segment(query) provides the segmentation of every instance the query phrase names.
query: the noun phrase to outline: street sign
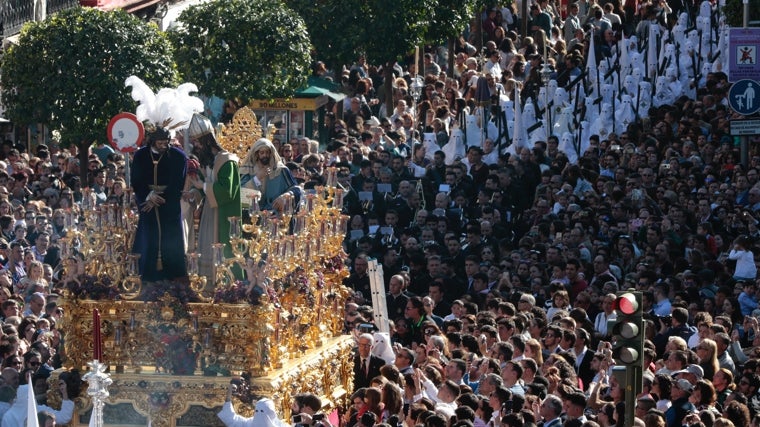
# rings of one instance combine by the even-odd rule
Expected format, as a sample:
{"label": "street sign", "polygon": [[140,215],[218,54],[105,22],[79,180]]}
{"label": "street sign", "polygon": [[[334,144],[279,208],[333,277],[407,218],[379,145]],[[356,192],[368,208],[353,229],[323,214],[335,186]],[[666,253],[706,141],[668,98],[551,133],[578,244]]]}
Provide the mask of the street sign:
{"label": "street sign", "polygon": [[122,112],[113,117],[109,123],[107,130],[107,134],[110,142],[113,148],[123,153],[132,153],[138,149],[144,137],[144,129],[143,125],[135,115],[131,113]]}
{"label": "street sign", "polygon": [[730,82],[735,82],[743,79],[760,80],[760,64],[758,64],[758,55],[760,48],[760,28],[731,28],[729,31],[729,57],[728,78]]}
{"label": "street sign", "polygon": [[756,99],[760,94],[760,84],[758,81],[749,79],[742,79],[733,84],[729,92],[729,103],[731,108],[737,113],[744,115],[750,115],[760,110],[760,99]]}
{"label": "street sign", "polygon": [[732,136],[760,135],[760,119],[747,119],[743,120],[730,120],[730,129],[729,131]]}

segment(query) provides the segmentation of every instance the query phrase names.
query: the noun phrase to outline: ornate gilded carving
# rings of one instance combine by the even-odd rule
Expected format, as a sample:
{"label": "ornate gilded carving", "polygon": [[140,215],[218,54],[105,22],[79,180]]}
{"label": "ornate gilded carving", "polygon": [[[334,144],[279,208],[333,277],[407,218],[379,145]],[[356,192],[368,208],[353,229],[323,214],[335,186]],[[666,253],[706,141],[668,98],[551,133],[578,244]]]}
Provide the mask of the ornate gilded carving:
{"label": "ornate gilded carving", "polygon": [[245,158],[254,142],[263,137],[262,129],[254,112],[248,107],[241,107],[235,114],[230,124],[226,126],[222,125],[218,138],[220,145],[226,150],[237,155],[241,159]]}
{"label": "ornate gilded carving", "polygon": [[[144,373],[111,374],[114,381],[109,387],[110,399],[104,410],[105,424],[114,424],[112,417],[130,412],[120,405],[130,403],[136,412],[150,420],[155,427],[172,427],[184,425],[179,421],[187,418],[188,411],[204,412],[202,408],[213,409],[215,415],[224,402],[230,377],[179,376],[159,375]],[[352,352],[352,339],[346,336],[326,340],[325,345],[297,360],[288,361],[283,367],[264,376],[251,378],[250,387],[256,396],[269,397],[274,401],[277,409],[283,419],[290,418],[290,403],[294,394],[306,392],[316,393],[320,397],[328,412],[338,407],[345,407],[350,397],[348,391],[353,389]],[[237,412],[248,417],[252,415],[251,407],[236,399],[234,403]],[[83,406],[77,404],[77,414],[85,414],[92,407],[85,399]],[[72,425],[86,425],[87,417],[75,416]]]}

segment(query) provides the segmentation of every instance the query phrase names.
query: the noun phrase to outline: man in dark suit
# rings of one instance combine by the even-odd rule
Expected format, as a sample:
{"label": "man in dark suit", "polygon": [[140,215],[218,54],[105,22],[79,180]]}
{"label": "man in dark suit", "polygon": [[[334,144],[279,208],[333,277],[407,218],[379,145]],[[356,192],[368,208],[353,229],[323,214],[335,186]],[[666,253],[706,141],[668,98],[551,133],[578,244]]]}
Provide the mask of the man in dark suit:
{"label": "man in dark suit", "polygon": [[584,390],[587,390],[596,373],[591,367],[591,362],[594,356],[594,350],[589,348],[590,338],[587,330],[579,328],[574,331],[576,339],[573,348],[573,352],[576,357],[576,363],[574,367],[579,377],[583,383]]}
{"label": "man in dark suit", "polygon": [[354,392],[360,388],[369,386],[372,378],[380,375],[380,368],[386,364],[384,360],[371,354],[371,350],[374,344],[374,339],[372,335],[368,333],[364,333],[359,336],[357,350],[354,360]]}
{"label": "man in dark suit", "polygon": [[559,396],[553,395],[548,395],[540,406],[539,414],[543,420],[543,424],[538,424],[542,427],[559,427],[563,424],[560,416],[563,411],[563,403]]}

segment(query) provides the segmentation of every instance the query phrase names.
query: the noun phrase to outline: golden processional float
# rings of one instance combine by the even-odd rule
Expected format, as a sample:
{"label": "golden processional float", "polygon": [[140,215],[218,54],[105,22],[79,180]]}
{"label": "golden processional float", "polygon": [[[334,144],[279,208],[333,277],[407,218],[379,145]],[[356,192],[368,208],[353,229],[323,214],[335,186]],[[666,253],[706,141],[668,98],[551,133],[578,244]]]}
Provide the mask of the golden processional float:
{"label": "golden processional float", "polygon": [[[256,199],[252,201],[250,222],[230,217],[233,258],[225,258],[222,243],[214,247],[215,283],[198,274],[199,253],[188,254],[188,283],[167,282],[143,283],[138,274],[138,255],[130,253],[138,216],[130,201],[132,194],[127,192],[124,203],[95,206],[85,194],[79,223],[72,212],[66,213],[65,236],[60,243],[64,265],[62,273],[64,318],[58,324],[65,337],[65,368],[91,372],[91,377],[108,372],[112,381],[104,395],[111,395],[101,404],[100,399],[82,395],[76,400],[77,411],[71,425],[88,425],[93,408],[105,425],[202,426],[223,426],[216,416],[224,402],[230,379],[243,378],[242,396],[232,400],[239,414],[252,416],[251,398],[271,397],[284,420],[289,418],[291,396],[306,391],[320,396],[327,410],[346,406],[353,383],[352,341],[342,333],[344,325],[344,304],[350,291],[341,284],[347,275],[341,246],[348,220],[341,212],[343,193],[336,185],[336,170],[329,169],[325,186],[306,196],[300,209],[290,205],[279,217],[257,209]],[[241,158],[263,133],[251,109],[243,108],[236,114],[230,126],[221,128],[219,143]],[[237,265],[259,278],[253,287],[234,279],[232,267]],[[267,269],[255,271],[262,261],[266,259]],[[49,404],[56,407],[55,396],[50,397]],[[92,363],[94,354],[100,366]]]}

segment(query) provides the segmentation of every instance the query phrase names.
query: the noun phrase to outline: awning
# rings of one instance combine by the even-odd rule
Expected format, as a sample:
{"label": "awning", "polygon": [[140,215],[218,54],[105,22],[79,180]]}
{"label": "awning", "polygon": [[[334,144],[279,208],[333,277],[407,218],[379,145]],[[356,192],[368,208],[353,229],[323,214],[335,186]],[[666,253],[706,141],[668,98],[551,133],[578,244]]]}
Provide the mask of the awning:
{"label": "awning", "polygon": [[[336,102],[343,100],[347,95],[338,92],[334,92],[330,90],[316,86],[310,86],[296,92],[294,96],[298,98],[318,98],[322,97],[329,98]],[[326,104],[326,98],[325,101]]]}
{"label": "awning", "polygon": [[162,0],[81,0],[81,5],[85,6],[94,7],[106,11],[121,9],[131,13],[160,2]]}

